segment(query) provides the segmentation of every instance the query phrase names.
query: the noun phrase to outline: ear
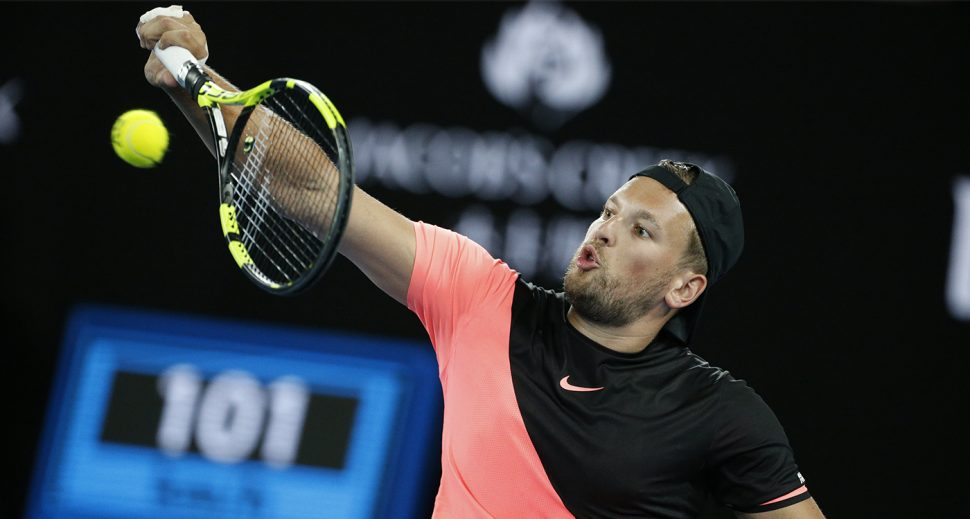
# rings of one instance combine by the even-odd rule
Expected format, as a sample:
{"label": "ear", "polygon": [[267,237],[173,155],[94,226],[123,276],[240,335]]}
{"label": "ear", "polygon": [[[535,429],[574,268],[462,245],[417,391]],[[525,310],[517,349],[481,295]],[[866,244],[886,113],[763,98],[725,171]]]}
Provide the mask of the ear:
{"label": "ear", "polygon": [[707,286],[707,279],[705,275],[689,272],[682,277],[676,278],[674,287],[665,295],[665,302],[667,306],[673,309],[683,308],[689,305],[698,299],[705,290]]}

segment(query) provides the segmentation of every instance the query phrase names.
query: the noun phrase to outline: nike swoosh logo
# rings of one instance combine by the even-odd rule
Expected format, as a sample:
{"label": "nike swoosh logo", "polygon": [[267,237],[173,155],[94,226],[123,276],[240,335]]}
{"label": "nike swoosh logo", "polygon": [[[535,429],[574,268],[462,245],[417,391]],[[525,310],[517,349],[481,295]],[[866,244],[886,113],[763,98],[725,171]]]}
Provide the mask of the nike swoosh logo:
{"label": "nike swoosh logo", "polygon": [[597,387],[593,388],[589,387],[582,387],[573,385],[568,382],[569,375],[567,375],[560,380],[560,386],[564,389],[569,391],[580,392],[587,392],[596,391],[604,389],[603,387]]}

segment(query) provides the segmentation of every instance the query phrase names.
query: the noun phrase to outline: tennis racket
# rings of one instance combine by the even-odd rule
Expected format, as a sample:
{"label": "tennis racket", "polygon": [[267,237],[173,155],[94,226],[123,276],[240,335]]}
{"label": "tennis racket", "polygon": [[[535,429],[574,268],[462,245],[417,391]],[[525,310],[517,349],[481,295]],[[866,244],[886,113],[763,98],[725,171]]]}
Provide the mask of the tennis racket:
{"label": "tennis racket", "polygon": [[[273,294],[294,294],[307,288],[323,274],[333,260],[349,214],[353,185],[352,150],[345,123],[329,99],[310,83],[290,78],[273,79],[244,92],[228,92],[215,84],[188,50],[176,46],[160,49],[156,46],[153,52],[208,115],[214,141],[219,175],[220,221],[231,254],[239,268],[257,285]],[[229,136],[220,106],[240,105],[242,109]]]}

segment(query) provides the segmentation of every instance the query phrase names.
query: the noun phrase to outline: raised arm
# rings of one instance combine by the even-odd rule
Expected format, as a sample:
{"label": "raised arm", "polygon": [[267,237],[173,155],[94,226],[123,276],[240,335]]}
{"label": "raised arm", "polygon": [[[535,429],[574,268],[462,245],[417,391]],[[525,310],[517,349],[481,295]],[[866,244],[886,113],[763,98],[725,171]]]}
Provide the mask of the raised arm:
{"label": "raised arm", "polygon": [[[415,257],[415,238],[413,222],[355,186],[348,223],[339,247],[339,252],[352,261],[372,282],[397,301],[405,304]],[[136,29],[142,47],[150,51],[158,43],[162,49],[174,45],[185,48],[198,58],[207,57],[207,43],[205,34],[190,13],[185,11],[182,17],[159,16],[143,24],[139,23]],[[213,154],[214,148],[206,116],[187,92],[177,85],[175,80],[152,52],[144,68],[146,80],[166,92],[179,108]],[[223,108],[227,130],[231,130],[241,109]],[[239,90],[208,66],[207,73],[226,90]]]}

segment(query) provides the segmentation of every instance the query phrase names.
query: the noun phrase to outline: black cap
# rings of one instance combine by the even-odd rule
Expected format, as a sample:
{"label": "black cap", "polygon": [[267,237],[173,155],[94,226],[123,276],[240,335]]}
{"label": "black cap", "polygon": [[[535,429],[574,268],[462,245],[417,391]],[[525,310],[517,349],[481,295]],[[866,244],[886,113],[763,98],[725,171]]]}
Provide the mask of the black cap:
{"label": "black cap", "polygon": [[[696,179],[689,185],[664,166],[653,166],[633,175],[630,179],[640,176],[654,179],[675,193],[689,212],[697,229],[708,263],[708,289],[736,263],[743,249],[744,235],[742,216],[739,200],[732,187],[718,177],[693,164],[682,163],[697,174]],[[666,324],[665,329],[686,343],[697,326],[705,297],[706,290],[697,301],[682,309]]]}

